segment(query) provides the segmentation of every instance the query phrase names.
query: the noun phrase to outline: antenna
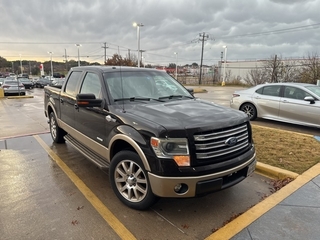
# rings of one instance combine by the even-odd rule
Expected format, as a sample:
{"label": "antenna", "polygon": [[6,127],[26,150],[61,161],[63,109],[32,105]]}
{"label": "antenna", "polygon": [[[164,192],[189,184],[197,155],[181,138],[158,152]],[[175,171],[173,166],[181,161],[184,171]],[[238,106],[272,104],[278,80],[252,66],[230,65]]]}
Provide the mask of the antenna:
{"label": "antenna", "polygon": [[[119,63],[120,71],[120,75],[121,81],[120,79],[121,83],[121,89],[122,99],[123,99],[124,98],[123,83],[122,75],[121,62],[120,54],[119,45],[118,47]],[[122,100],[122,110],[124,114],[126,112],[124,108],[124,101]]]}

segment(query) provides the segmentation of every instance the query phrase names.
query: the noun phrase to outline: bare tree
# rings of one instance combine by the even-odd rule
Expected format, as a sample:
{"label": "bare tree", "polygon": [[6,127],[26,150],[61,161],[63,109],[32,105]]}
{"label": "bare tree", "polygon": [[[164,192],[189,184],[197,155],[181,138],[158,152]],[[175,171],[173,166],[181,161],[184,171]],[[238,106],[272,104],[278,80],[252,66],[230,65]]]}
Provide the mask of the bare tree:
{"label": "bare tree", "polygon": [[279,71],[278,78],[279,82],[298,82],[299,80],[299,71],[296,67],[297,64],[296,61],[292,60],[283,60],[280,65],[279,67]]}
{"label": "bare tree", "polygon": [[253,86],[267,82],[267,73],[265,69],[258,68],[256,67],[255,69],[251,69],[246,75],[246,77],[244,77],[244,80],[247,85]]}
{"label": "bare tree", "polygon": [[280,82],[281,80],[281,76],[280,78],[281,73],[282,61],[281,56],[273,55],[275,56],[271,56],[270,59],[265,61],[264,65],[264,69],[266,76],[269,80],[267,81],[272,82]]}
{"label": "bare tree", "polygon": [[316,84],[317,80],[319,80],[320,78],[320,62],[319,55],[316,53],[311,53],[313,54],[309,54],[307,58],[305,60],[301,61],[302,67],[301,69],[300,67],[300,81],[303,82],[307,83]]}

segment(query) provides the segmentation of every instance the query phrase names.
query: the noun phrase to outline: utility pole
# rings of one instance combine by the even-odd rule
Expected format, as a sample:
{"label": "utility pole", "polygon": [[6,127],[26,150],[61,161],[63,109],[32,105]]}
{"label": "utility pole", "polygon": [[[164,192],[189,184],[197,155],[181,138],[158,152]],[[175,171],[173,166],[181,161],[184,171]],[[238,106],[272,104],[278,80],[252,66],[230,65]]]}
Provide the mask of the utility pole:
{"label": "utility pole", "polygon": [[202,42],[202,48],[201,57],[200,70],[199,85],[201,85],[202,71],[203,56],[204,44],[204,40],[205,42],[208,38],[209,37],[207,33],[206,35],[204,31],[203,33],[201,33],[199,34],[200,38],[200,39]]}
{"label": "utility pole", "polygon": [[219,80],[221,80],[222,72],[222,65],[223,55],[223,51],[221,51],[221,56],[220,69]]}
{"label": "utility pole", "polygon": [[276,64],[277,62],[277,56],[276,54],[274,60],[273,64],[272,77],[271,81],[272,83],[276,81],[275,80],[276,76],[275,76],[277,69],[276,70],[277,66]]}
{"label": "utility pole", "polygon": [[130,55],[130,49],[128,49],[128,56],[129,60],[131,60]]}
{"label": "utility pole", "polygon": [[106,42],[104,42],[104,46],[101,47],[104,48],[104,62],[106,66],[107,58],[107,48],[108,48],[106,44]]}
{"label": "utility pole", "polygon": [[65,55],[62,56],[65,57],[66,70],[68,71],[68,57],[66,49],[65,50]]}

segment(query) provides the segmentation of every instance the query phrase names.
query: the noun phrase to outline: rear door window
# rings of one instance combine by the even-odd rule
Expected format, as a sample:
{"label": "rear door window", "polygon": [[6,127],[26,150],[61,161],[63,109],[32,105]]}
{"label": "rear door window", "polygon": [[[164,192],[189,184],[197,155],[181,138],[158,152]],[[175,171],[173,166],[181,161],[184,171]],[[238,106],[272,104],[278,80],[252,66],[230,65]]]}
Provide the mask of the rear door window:
{"label": "rear door window", "polygon": [[262,95],[270,96],[274,96],[279,97],[281,85],[277,85],[275,86],[265,86],[257,90],[256,92]]}

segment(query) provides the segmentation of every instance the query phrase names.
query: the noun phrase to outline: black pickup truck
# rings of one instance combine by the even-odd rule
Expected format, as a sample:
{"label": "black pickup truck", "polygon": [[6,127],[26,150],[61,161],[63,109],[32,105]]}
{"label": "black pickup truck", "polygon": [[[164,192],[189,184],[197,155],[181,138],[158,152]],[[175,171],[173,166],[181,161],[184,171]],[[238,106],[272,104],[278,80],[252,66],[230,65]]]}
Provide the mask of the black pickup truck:
{"label": "black pickup truck", "polygon": [[116,195],[123,203],[132,208],[142,210],[147,208],[154,204],[159,197],[169,197],[182,198],[200,196],[232,186],[240,182],[253,172],[256,164],[255,153],[250,122],[246,114],[242,112],[228,108],[194,97],[191,90],[184,87],[164,71],[142,68],[102,66],[80,66],[70,70],[61,89],[46,86],[44,103],[45,109],[45,114],[49,119],[50,131],[54,142],[59,143],[67,142],[77,149],[100,168],[109,171],[109,180]]}

